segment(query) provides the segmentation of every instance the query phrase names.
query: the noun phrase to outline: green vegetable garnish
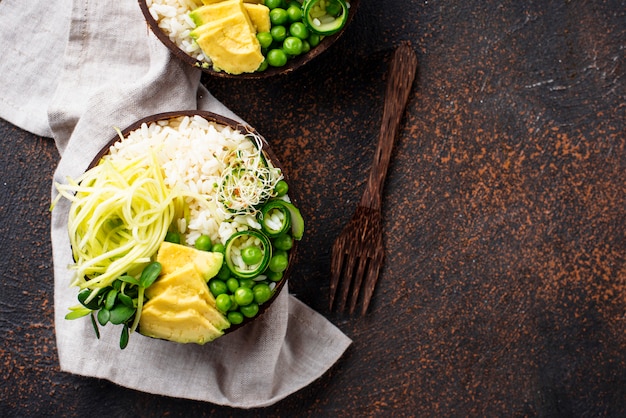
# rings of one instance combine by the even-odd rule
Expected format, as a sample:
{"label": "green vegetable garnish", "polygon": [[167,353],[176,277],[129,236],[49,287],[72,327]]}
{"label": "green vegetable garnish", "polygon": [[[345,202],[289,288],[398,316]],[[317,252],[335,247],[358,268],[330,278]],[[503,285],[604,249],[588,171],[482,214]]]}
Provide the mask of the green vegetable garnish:
{"label": "green vegetable garnish", "polygon": [[[162,267],[159,262],[150,262],[143,270],[139,279],[124,274],[118,278],[109,286],[103,289],[96,289],[95,293],[88,289],[81,291],[78,296],[78,300],[82,304],[71,308],[65,319],[76,319],[91,314],[92,324],[99,339],[99,333],[98,324],[104,326],[108,323],[115,325],[123,325],[120,340],[120,346],[123,350],[128,344],[130,333],[134,332],[139,322],[144,300],[144,291],[159,277]],[[96,295],[90,300],[86,301],[90,294]]]}
{"label": "green vegetable garnish", "polygon": [[280,169],[269,164],[263,153],[261,138],[252,133],[247,136],[255,145],[254,149],[250,151],[235,150],[231,155],[226,157],[225,161],[227,165],[223,171],[220,184],[218,186],[217,195],[218,201],[229,214],[256,214],[258,206],[262,204],[275,195],[275,188],[277,184],[283,177]]}
{"label": "green vegetable garnish", "polygon": [[284,201],[276,199],[278,200],[270,200],[262,207],[258,217],[260,223],[263,231],[268,237],[273,238],[285,233],[291,227],[291,218],[289,209],[282,203]]}
{"label": "green vegetable garnish", "polygon": [[348,14],[348,4],[343,0],[305,0],[303,7],[304,22],[313,33],[326,36],[334,34],[341,30],[347,22]]}
{"label": "green vegetable garnish", "polygon": [[[233,234],[226,244],[225,262],[232,274],[239,279],[253,278],[264,272],[272,255],[272,247],[270,241],[264,234],[259,231],[253,230],[241,231]],[[255,257],[256,263],[250,265],[245,263],[240,252],[249,246],[254,246],[261,253],[261,257]]]}

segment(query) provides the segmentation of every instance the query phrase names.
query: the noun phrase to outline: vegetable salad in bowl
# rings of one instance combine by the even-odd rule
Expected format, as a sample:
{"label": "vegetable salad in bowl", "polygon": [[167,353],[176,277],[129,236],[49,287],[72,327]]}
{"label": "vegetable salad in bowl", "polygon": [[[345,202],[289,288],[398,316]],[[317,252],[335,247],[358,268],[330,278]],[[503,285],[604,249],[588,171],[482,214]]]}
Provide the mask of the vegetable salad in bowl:
{"label": "vegetable salad in bowl", "polygon": [[140,6],[149,25],[158,38],[179,57],[213,75],[255,78],[289,72],[309,61],[329,47],[338,37],[355,13],[359,0],[140,0]]}
{"label": "vegetable salad in bowl", "polygon": [[98,155],[83,175],[64,184],[57,183],[58,198],[71,200],[68,229],[74,263],[70,268],[74,271],[73,285],[79,288],[77,305],[70,308],[67,320],[89,316],[98,337],[100,325],[121,325],[120,346],[124,348],[135,330],[146,336],[182,343],[204,344],[253,320],[269,306],[286,281],[288,270],[294,259],[296,246],[304,231],[304,222],[299,210],[290,199],[288,181],[266,141],[253,129],[209,112],[189,111],[155,115],[140,121],[123,131]]}

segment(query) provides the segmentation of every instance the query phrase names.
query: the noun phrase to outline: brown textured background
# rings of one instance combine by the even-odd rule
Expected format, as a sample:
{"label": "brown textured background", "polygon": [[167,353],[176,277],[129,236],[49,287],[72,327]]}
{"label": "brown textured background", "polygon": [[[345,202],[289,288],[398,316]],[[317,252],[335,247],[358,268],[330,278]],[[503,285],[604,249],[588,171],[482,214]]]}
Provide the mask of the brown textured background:
{"label": "brown textured background", "polygon": [[[336,45],[308,67],[286,77],[255,81],[202,79],[213,94],[267,137],[298,188],[308,226],[291,291],[342,329],[355,342],[340,362],[316,382],[271,408],[244,411],[138,393],[102,381],[59,373],[53,323],[52,267],[48,215],[50,180],[59,157],[51,140],[33,136],[0,120],[0,166],[4,175],[0,185],[0,276],[0,415],[5,416],[321,416],[626,416],[626,1],[407,0],[362,1],[358,16]],[[408,39],[418,52],[419,68],[387,178],[384,206],[387,260],[367,317],[353,318],[327,311],[330,244],[352,213],[364,185],[381,118],[386,69],[393,46]]]}

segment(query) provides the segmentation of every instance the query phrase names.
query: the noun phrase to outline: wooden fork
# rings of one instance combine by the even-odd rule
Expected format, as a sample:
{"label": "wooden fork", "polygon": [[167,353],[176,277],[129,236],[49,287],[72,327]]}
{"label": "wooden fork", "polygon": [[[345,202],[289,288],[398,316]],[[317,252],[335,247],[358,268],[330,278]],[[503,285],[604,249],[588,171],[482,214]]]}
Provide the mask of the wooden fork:
{"label": "wooden fork", "polygon": [[363,287],[361,314],[366,314],[384,259],[384,247],[381,214],[382,192],[395,138],[403,115],[417,68],[417,59],[415,53],[406,41],[396,49],[390,65],[378,145],[375,152],[373,164],[365,190],[352,218],[334,242],[331,259],[330,308],[332,310],[338,288],[341,287],[338,310],[343,312],[351,288],[350,315],[354,312],[362,285]]}

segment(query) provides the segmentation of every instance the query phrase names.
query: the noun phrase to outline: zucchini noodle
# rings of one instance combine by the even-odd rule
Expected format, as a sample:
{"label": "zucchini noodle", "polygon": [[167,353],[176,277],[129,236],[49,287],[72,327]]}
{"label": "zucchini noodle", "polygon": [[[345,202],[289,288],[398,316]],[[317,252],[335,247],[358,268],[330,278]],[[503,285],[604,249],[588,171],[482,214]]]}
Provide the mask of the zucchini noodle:
{"label": "zucchini noodle", "polygon": [[68,185],[55,184],[60,195],[71,201],[68,223],[69,236],[75,265],[69,266],[76,272],[72,285],[94,290],[93,297],[100,288],[108,286],[122,274],[138,275],[157,251],[184,199],[182,194],[169,189],[164,183],[163,175],[155,155],[152,151],[146,157],[123,161],[113,161],[105,156],[98,165],[87,171],[75,181],[68,179]]}

